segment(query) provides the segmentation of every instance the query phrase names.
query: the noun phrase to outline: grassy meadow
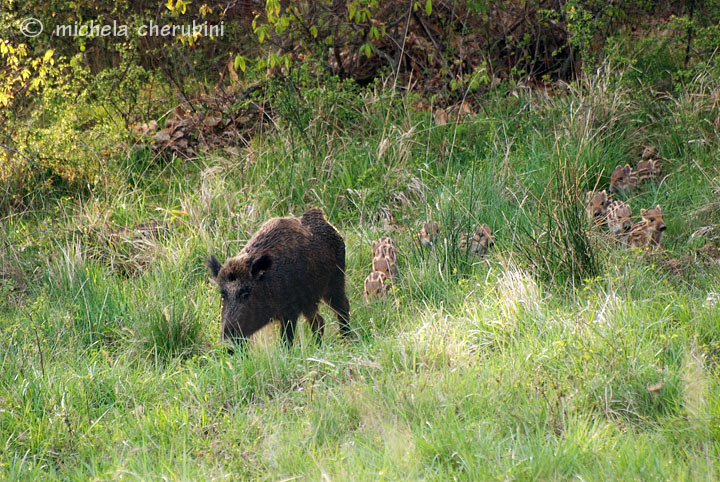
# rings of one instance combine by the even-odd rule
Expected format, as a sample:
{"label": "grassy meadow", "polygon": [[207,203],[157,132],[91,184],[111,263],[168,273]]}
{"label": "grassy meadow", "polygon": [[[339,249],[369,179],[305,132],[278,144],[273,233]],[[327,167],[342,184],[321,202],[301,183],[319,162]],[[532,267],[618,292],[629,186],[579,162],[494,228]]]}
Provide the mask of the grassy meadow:
{"label": "grassy meadow", "polygon": [[[720,81],[701,73],[672,93],[659,93],[625,72],[603,69],[583,82],[558,87],[550,96],[529,88],[502,85],[461,116],[452,111],[446,124],[435,122],[436,107],[379,85],[362,90],[341,83],[286,91],[276,98],[274,124],[235,153],[220,149],[186,159],[158,155],[146,146],[108,140],[95,187],[83,196],[62,195],[34,200],[22,214],[3,214],[0,225],[0,480],[717,480],[720,475],[720,266],[711,248],[720,229],[720,140],[713,123],[718,114]],[[321,347],[314,344],[304,320],[294,348],[283,347],[276,324],[256,335],[247,354],[227,355],[219,339],[219,296],[203,262],[210,253],[223,260],[237,253],[265,219],[296,214],[319,205],[345,238],[353,340],[340,339],[334,317],[325,305],[320,310],[330,324]],[[638,221],[640,209],[661,205],[668,227],[660,250],[627,249],[587,222],[582,204],[586,190],[606,189],[615,165],[636,162],[643,145],[658,147],[664,178],[627,197]],[[361,285],[371,266],[370,242],[389,234],[398,246],[400,275],[386,299],[364,305]],[[482,222],[491,225],[497,245],[487,258],[473,257],[457,248],[457,239]],[[414,236],[424,220],[439,221],[443,238],[432,248],[422,247]],[[103,144],[103,131],[98,126],[85,134],[88,146]],[[703,226],[715,226],[707,235],[690,236]],[[91,104],[74,115],[93,115]]]}

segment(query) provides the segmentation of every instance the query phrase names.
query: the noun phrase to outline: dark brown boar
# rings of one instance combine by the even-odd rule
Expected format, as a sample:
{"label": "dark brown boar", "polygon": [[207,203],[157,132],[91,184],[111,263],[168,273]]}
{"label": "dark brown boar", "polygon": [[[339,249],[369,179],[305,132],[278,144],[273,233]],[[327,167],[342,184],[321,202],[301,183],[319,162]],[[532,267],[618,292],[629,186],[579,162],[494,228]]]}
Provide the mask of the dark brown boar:
{"label": "dark brown boar", "polygon": [[318,310],[319,301],[324,300],[336,314],[342,335],[349,336],[349,302],[345,292],[345,245],[342,237],[334,227],[328,223],[321,208],[312,208],[303,214],[301,218],[290,217],[270,219],[256,232],[237,256],[228,259],[223,266],[213,255],[206,261],[215,282],[220,288],[222,299],[222,329],[224,338],[240,343],[274,319],[282,322],[282,336],[287,345],[292,345],[298,316],[302,313],[310,324],[318,342],[322,337],[324,321]]}

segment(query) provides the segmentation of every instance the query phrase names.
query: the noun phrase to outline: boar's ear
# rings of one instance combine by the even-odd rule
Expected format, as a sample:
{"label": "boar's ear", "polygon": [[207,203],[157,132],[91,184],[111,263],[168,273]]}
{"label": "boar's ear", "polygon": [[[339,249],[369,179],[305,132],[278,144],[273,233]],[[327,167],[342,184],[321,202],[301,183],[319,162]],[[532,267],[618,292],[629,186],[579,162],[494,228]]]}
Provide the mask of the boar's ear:
{"label": "boar's ear", "polygon": [[222,265],[213,254],[206,260],[206,264],[214,278],[218,275],[219,271],[222,269]]}
{"label": "boar's ear", "polygon": [[271,267],[272,263],[271,257],[266,254],[264,254],[252,261],[251,268],[251,274],[254,280],[258,280],[261,278],[265,271]]}

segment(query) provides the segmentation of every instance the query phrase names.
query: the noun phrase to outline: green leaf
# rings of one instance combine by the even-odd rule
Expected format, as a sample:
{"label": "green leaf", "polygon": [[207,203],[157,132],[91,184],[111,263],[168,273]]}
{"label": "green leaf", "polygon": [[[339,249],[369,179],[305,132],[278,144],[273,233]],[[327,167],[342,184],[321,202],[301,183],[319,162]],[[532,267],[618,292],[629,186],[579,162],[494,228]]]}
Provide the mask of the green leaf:
{"label": "green leaf", "polygon": [[317,38],[318,34],[318,32],[317,27],[313,25],[309,29],[310,32],[313,37],[313,38]]}
{"label": "green leaf", "polygon": [[372,48],[370,43],[366,42],[360,48],[360,52],[365,54],[367,58],[371,57],[372,53]]}
{"label": "green leaf", "polygon": [[239,69],[243,72],[245,72],[246,68],[246,59],[241,55],[237,55],[235,58],[234,63],[235,69]]}
{"label": "green leaf", "polygon": [[427,15],[430,16],[432,12],[432,0],[426,0],[425,10]]}

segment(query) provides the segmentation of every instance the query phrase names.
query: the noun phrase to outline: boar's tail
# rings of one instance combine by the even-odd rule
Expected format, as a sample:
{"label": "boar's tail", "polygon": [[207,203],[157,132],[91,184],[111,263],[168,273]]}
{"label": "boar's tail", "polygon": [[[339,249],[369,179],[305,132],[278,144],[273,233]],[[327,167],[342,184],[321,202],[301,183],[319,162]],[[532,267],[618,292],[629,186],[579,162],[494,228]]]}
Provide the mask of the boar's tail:
{"label": "boar's tail", "polygon": [[327,222],[326,218],[322,209],[318,207],[313,207],[304,213],[301,218],[301,223],[304,225],[310,225]]}
{"label": "boar's tail", "polygon": [[322,209],[318,207],[313,207],[305,212],[301,218],[301,223],[309,228],[311,232],[327,246],[329,246],[332,251],[335,255],[337,267],[344,272],[345,268],[345,246],[343,238],[337,230],[328,222]]}

